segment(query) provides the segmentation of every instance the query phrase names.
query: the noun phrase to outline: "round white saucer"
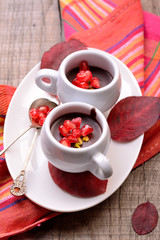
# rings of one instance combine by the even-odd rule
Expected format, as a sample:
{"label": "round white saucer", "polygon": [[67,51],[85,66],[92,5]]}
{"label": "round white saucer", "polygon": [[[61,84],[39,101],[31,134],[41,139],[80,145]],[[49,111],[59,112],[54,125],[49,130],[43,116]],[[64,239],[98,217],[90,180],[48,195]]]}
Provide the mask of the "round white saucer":
{"label": "round white saucer", "polygon": [[[138,156],[143,140],[143,136],[140,137],[132,141],[125,143],[120,143],[112,141],[109,148],[108,156],[113,167],[113,174],[111,178],[109,178],[107,189],[105,193],[96,197],[88,198],[81,198],[75,197],[61,190],[51,179],[48,168],[48,162],[43,153],[40,146],[39,137],[38,138],[27,168],[26,179],[27,192],[26,195],[30,200],[43,207],[48,209],[63,212],[70,212],[83,210],[91,207],[103,201],[113,194],[121,185],[125,180],[131,171]],[[38,88],[34,81],[36,72],[39,70],[40,63],[31,70],[23,80],[17,89],[11,101],[6,117],[4,131],[4,147],[8,145],[21,131],[30,125],[28,114],[28,109],[33,100],[40,97],[45,97],[55,101],[57,100],[47,93]],[[34,134],[34,129],[32,129],[22,137],[6,151],[6,162],[11,175],[14,180],[23,168],[28,150],[31,143],[31,140]],[[120,61],[114,57],[120,69],[122,80],[122,91],[119,100],[128,96],[140,96],[141,92],[136,80],[128,68]]]}

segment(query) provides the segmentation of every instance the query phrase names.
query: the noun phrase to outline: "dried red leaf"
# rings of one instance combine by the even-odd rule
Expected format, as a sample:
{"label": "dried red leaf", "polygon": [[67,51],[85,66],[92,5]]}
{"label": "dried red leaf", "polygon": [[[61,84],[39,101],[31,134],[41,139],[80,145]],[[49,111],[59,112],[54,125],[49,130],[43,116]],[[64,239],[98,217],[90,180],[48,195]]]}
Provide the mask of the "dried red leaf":
{"label": "dried red leaf", "polygon": [[49,163],[48,165],[50,174],[53,180],[60,188],[69,193],[75,196],[87,198],[88,197],[92,197],[97,196],[104,193],[106,190],[108,180],[105,180],[103,181],[97,178],[88,171],[80,173],[73,173],[65,172],[59,169],[58,169],[51,164]]}
{"label": "dried red leaf", "polygon": [[154,125],[158,118],[160,113],[160,98],[156,97],[135,96],[131,97],[128,97],[120,101],[114,106],[109,115],[107,120],[111,131],[111,137],[113,140],[120,141],[127,141],[132,140],[139,136],[149,129],[151,127]]}
{"label": "dried red leaf", "polygon": [[142,164],[149,159],[155,155],[160,151],[160,118],[149,130],[145,132],[144,137],[144,138],[141,150],[135,164],[133,168],[135,168]]}
{"label": "dried red leaf", "polygon": [[59,43],[50,48],[49,51],[44,52],[44,53],[41,60],[41,65],[40,67],[41,69],[46,68],[57,70],[58,70],[59,67],[64,58],[68,56],[70,54],[76,51],[81,50],[87,49],[86,45],[85,45],[81,42],[80,41],[75,39],[70,39],[72,40],[67,40],[69,41]]}
{"label": "dried red leaf", "polygon": [[137,234],[142,235],[144,235],[150,232],[156,227],[158,220],[158,214],[157,210],[154,205],[149,202],[147,202],[138,206],[135,210],[132,216],[132,224],[133,228]]}

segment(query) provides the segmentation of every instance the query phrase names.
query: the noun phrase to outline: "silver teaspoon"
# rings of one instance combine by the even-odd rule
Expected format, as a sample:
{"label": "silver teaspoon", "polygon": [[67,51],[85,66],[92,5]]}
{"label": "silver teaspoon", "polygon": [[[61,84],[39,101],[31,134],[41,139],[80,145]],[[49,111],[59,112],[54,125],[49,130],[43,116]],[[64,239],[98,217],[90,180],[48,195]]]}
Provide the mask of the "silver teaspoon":
{"label": "silver teaspoon", "polygon": [[[32,124],[29,128],[28,130],[32,128],[36,128],[36,130],[33,138],[31,144],[29,151],[26,158],[25,164],[23,169],[13,182],[10,189],[11,194],[15,196],[21,196],[25,194],[26,190],[25,179],[26,169],[32,152],[34,145],[35,144],[38,132],[38,129],[42,127],[37,124],[32,122]],[[46,105],[51,109],[55,108],[57,105],[57,104],[52,102],[47,99],[41,98],[42,99],[38,99],[33,102],[30,107],[29,110],[33,108],[37,108],[41,106]],[[22,137],[22,134],[21,135]]]}
{"label": "silver teaspoon", "polygon": [[[41,106],[46,105],[50,108],[54,108],[58,105],[57,104],[45,98],[40,98],[38,99],[37,99],[34,101],[33,102],[30,106],[29,111],[33,108],[37,108]],[[22,131],[10,144],[1,151],[0,152],[0,156],[14,143],[23,135],[32,128],[41,128],[41,126],[39,125],[30,118],[31,124],[30,126]]]}

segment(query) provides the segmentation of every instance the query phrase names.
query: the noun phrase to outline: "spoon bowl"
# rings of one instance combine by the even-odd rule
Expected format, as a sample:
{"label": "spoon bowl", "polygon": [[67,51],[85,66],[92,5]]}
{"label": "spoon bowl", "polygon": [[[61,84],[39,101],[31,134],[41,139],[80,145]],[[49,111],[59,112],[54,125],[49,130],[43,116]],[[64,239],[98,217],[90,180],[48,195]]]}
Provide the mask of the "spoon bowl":
{"label": "spoon bowl", "polygon": [[[39,98],[34,101],[32,103],[29,108],[29,112],[32,108],[37,108],[41,106],[46,105],[51,109],[56,108],[54,107],[59,106],[54,102],[50,101],[49,99],[43,98]],[[31,125],[21,132],[10,144],[1,151],[0,152],[0,156],[14,143],[23,135],[29,130],[32,128],[41,128],[41,126],[37,123],[34,121],[33,122],[30,116],[28,111],[28,113],[31,123]]]}
{"label": "spoon bowl", "polygon": [[[57,105],[56,103],[49,100],[50,99],[42,98],[38,98],[40,99],[36,99],[35,102],[34,100],[30,106],[29,111],[30,112],[31,109],[36,108],[36,109],[42,106],[46,105],[51,109],[55,108]],[[36,122],[31,120],[33,119],[31,118],[29,113],[28,113],[29,115],[30,120],[32,124],[31,125],[30,127],[35,128],[41,128],[41,126]]]}

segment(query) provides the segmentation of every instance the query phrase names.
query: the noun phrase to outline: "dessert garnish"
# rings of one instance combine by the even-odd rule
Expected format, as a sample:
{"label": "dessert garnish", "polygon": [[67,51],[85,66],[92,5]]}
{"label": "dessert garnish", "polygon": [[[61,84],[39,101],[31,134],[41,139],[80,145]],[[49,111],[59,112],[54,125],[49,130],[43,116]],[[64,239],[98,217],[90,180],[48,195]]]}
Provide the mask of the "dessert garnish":
{"label": "dessert garnish", "polygon": [[81,148],[81,147],[84,141],[85,142],[89,141],[89,135],[93,132],[93,128],[88,124],[83,125],[80,129],[80,127],[82,120],[81,116],[76,118],[71,119],[73,120],[65,120],[58,128],[60,133],[63,137],[61,138],[59,142],[65,146],[70,147]]}
{"label": "dessert garnish", "polygon": [[35,108],[34,106],[31,110],[30,108],[29,114],[30,118],[40,126],[42,126],[47,116],[52,109],[53,108],[48,108],[50,107],[46,105],[42,105],[42,106]]}
{"label": "dessert garnish", "polygon": [[78,87],[80,88],[87,89],[97,89],[101,87],[100,82],[98,78],[98,77],[93,76],[91,71],[89,70],[89,66],[87,61],[81,61],[79,65],[79,71],[76,75],[76,79],[75,77],[72,81],[72,85],[73,84]]}

